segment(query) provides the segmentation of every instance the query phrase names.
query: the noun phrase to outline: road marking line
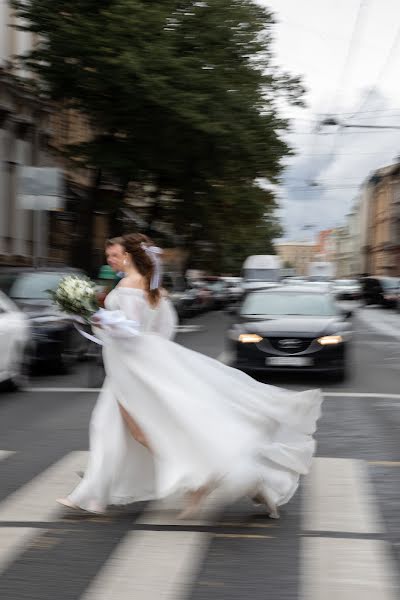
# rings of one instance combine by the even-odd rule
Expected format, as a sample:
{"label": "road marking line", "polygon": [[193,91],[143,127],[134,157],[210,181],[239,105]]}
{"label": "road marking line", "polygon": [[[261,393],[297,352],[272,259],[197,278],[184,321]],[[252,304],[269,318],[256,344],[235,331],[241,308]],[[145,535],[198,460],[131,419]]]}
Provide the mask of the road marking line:
{"label": "road marking line", "polygon": [[205,327],[201,325],[180,325],[176,327],[176,331],[178,334],[185,333],[189,333],[200,332],[205,331]]}
{"label": "road marking line", "polygon": [[34,528],[30,528],[0,527],[0,576],[12,563],[30,544],[34,539],[43,534],[45,530]]}
{"label": "road marking line", "polygon": [[278,526],[275,524],[270,524],[253,522],[249,523],[248,522],[244,523],[236,522],[227,522],[222,521],[218,522],[218,527],[221,528],[226,527],[239,529],[248,528],[254,528],[258,529],[267,528],[275,528]]}
{"label": "road marking line", "polygon": [[[82,600],[109,600],[112,596],[122,600],[149,600],[153,598],[160,600],[174,600],[187,597],[189,588],[199,572],[213,534],[208,532],[178,531],[136,531],[127,534],[83,596]],[[222,498],[215,492],[205,502],[200,514],[193,520],[180,521],[177,517],[179,511],[183,500],[179,494],[165,500],[152,502],[137,521],[137,525],[165,525],[190,526],[214,524],[222,506]]]}
{"label": "road marking line", "polygon": [[0,503],[0,573],[35,539],[43,534],[43,530],[36,528],[20,528],[1,526],[2,523],[13,522],[46,522],[55,520],[63,509],[56,502],[56,498],[65,496],[71,491],[76,483],[75,471],[85,467],[88,452],[72,452],[50,467],[13,493]]}
{"label": "road marking line", "polygon": [[99,393],[101,390],[101,388],[77,387],[27,387],[22,391],[32,393],[53,393],[57,392],[64,393]]}
{"label": "road marking line", "polygon": [[345,392],[323,392],[324,397],[342,397],[365,398],[375,398],[400,399],[400,394],[382,393],[373,393],[355,392],[347,391]]}
{"label": "road marking line", "polygon": [[[400,394],[382,393],[370,393],[346,391],[344,392],[326,392],[322,391],[324,397],[363,398],[377,398],[396,399],[400,400]],[[24,392],[35,393],[58,393],[56,392],[65,393],[99,393],[102,388],[85,388],[63,387],[32,387],[30,388],[25,388]]]}
{"label": "road marking line", "polygon": [[0,460],[4,460],[15,453],[14,451],[10,451],[0,450]]}
{"label": "road marking line", "polygon": [[376,460],[374,461],[368,461],[368,464],[373,465],[389,467],[400,467],[400,461],[390,461],[380,460]]}
{"label": "road marking line", "polygon": [[322,531],[327,532],[368,533],[372,534],[381,533],[382,529],[381,521],[369,482],[366,465],[363,461],[348,459],[326,458],[315,458],[312,467],[310,474],[305,480],[303,518],[305,530],[312,532]]}
{"label": "road marking line", "polygon": [[160,600],[175,600],[186,597],[189,589],[199,570],[207,550],[210,538],[210,534],[202,533],[173,531],[168,533],[143,531],[128,533],[106,563],[83,596],[81,600],[108,600],[113,597],[123,600],[149,600],[153,598]]}
{"label": "road marking line", "polygon": [[366,324],[373,328],[374,330],[387,336],[396,339],[400,339],[400,334],[394,328],[393,324],[391,324],[386,320],[382,323],[382,314],[379,314],[379,322],[374,321],[369,318],[366,318],[366,316],[363,312],[359,314],[360,319]]}
{"label": "road marking line", "polygon": [[0,504],[0,524],[6,522],[43,522],[55,519],[62,509],[55,502],[56,498],[64,496],[70,492],[77,483],[75,471],[85,469],[88,452],[71,452],[42,472],[9,496]]}
{"label": "road marking line", "polygon": [[243,539],[271,539],[275,537],[276,536],[271,536],[259,534],[234,534],[214,533],[213,536],[215,538],[223,538],[234,539],[238,538]]}
{"label": "road marking line", "polygon": [[352,600],[359,598],[366,600],[396,600],[398,591],[394,565],[390,555],[388,543],[376,540],[308,537],[302,539],[301,551],[302,573],[300,597],[304,600],[335,600],[339,597],[343,600]]}

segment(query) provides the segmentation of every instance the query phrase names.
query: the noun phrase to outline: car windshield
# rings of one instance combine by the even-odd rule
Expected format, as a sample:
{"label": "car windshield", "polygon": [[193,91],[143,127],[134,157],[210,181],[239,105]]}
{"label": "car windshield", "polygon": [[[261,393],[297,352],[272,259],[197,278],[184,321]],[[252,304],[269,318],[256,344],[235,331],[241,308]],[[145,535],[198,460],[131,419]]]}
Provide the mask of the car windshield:
{"label": "car windshield", "polygon": [[382,279],[381,281],[384,289],[395,289],[399,288],[399,281],[396,279]]}
{"label": "car windshield", "polygon": [[211,289],[217,291],[223,290],[225,286],[223,282],[219,281],[210,281],[212,282],[207,282],[207,286]]}
{"label": "car windshield", "polygon": [[249,295],[245,300],[241,309],[241,314],[252,316],[270,315],[327,316],[333,316],[337,315],[337,310],[331,298],[325,295],[300,293],[285,293],[254,293]]}
{"label": "car windshield", "polygon": [[280,273],[278,269],[246,269],[244,273],[244,279],[247,281],[261,281],[274,282],[278,282],[280,278]]}
{"label": "car windshield", "polygon": [[63,273],[31,273],[20,277],[15,281],[10,291],[10,297],[17,299],[49,299],[49,295],[48,290],[55,290],[57,287],[60,280],[66,275]]}

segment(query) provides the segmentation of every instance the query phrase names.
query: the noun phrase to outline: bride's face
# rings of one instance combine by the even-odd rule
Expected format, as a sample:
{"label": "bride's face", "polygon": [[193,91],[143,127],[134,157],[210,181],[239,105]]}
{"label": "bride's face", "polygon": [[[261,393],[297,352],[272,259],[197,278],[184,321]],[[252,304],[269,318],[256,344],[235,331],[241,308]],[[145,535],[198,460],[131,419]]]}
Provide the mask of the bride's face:
{"label": "bride's face", "polygon": [[125,255],[125,251],[123,247],[119,244],[115,244],[110,246],[106,249],[106,256],[108,265],[116,272],[123,271],[124,269],[124,265],[123,263]]}

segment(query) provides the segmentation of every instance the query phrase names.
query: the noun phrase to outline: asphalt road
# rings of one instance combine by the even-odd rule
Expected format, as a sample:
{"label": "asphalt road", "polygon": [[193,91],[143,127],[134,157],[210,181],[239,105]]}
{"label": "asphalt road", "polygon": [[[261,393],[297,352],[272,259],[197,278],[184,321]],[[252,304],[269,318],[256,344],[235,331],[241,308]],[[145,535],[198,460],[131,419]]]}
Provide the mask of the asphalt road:
{"label": "asphalt road", "polygon": [[[342,383],[290,376],[269,378],[267,382],[293,389],[322,387],[325,398],[317,436],[318,444],[316,466],[292,501],[283,509],[280,521],[272,521],[246,500],[222,510],[211,502],[206,515],[193,522],[177,522],[173,506],[133,505],[104,517],[72,516],[54,506],[54,498],[66,492],[78,481],[75,472],[86,460],[88,421],[102,378],[101,371],[92,363],[81,363],[71,375],[36,375],[26,392],[0,395],[0,598],[6,600],[68,600],[109,598],[223,600],[255,598],[329,600],[334,597],[391,600],[397,597],[400,568],[400,440],[400,314],[375,308],[361,309],[354,317],[354,338],[351,354],[351,367],[348,379]],[[222,313],[210,313],[190,322],[199,329],[179,334],[178,343],[225,361],[224,334],[231,318]]]}

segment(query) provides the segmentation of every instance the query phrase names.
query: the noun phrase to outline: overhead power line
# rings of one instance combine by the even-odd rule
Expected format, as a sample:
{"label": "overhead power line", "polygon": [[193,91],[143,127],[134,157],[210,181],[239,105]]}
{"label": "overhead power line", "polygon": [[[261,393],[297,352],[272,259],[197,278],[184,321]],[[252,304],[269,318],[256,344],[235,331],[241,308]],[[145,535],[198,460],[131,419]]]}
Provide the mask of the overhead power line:
{"label": "overhead power line", "polygon": [[374,84],[370,88],[366,95],[362,101],[359,107],[348,119],[351,119],[358,115],[366,105],[367,105],[375,90],[379,85],[382,81],[386,73],[386,71],[391,62],[392,59],[396,52],[397,47],[400,42],[400,26],[395,35],[395,37],[385,61],[380,71],[379,72]]}

